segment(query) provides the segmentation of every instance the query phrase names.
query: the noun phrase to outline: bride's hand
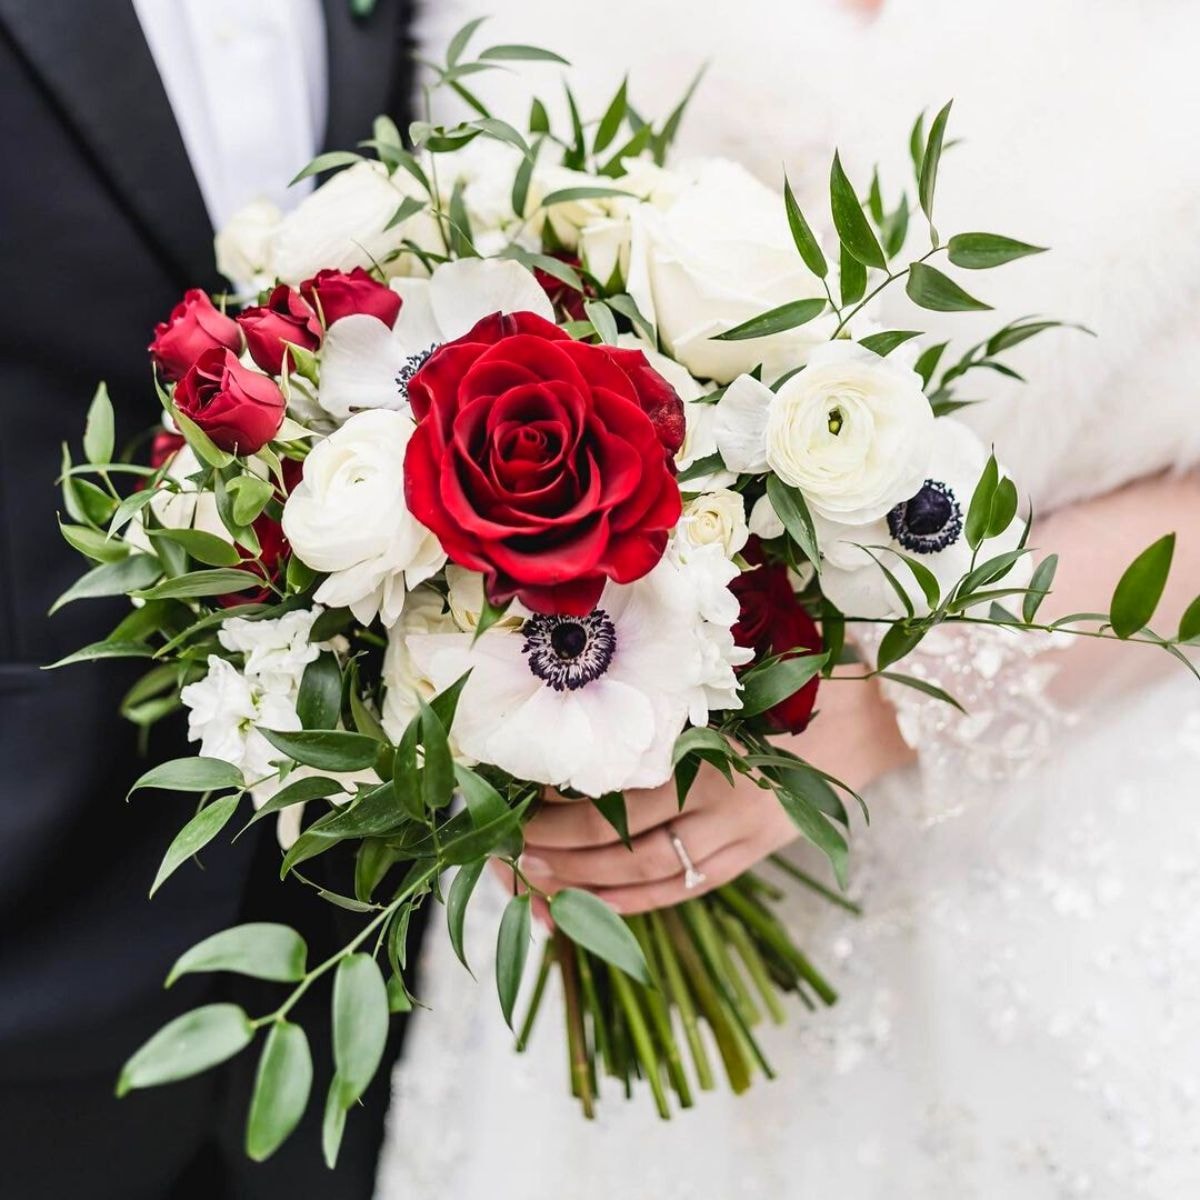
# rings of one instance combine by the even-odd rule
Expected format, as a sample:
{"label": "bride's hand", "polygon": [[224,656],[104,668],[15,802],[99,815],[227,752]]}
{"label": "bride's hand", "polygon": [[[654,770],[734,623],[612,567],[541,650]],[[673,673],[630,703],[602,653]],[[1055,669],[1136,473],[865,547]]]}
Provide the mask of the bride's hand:
{"label": "bride's hand", "polygon": [[[704,764],[680,813],[673,781],[654,789],[628,792],[626,802],[632,850],[625,848],[612,827],[589,802],[552,796],[525,828],[526,849],[520,865],[534,887],[550,894],[564,887],[585,887],[624,913],[635,913],[672,905],[729,881],[795,838],[796,830],[772,793],[737,775],[732,787],[716,769]],[[819,696],[819,714],[803,736],[775,739],[858,790],[887,770],[908,761],[911,753],[899,737],[891,710],[872,681],[826,682]],[[705,879],[700,886],[687,891],[681,862],[670,837],[673,832]]]}

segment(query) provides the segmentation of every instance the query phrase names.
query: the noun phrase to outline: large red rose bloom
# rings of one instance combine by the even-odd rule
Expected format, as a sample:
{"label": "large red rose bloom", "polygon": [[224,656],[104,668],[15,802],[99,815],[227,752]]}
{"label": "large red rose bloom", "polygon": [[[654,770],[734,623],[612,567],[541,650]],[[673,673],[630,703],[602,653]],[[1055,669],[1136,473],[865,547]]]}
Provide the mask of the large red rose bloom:
{"label": "large red rose bloom", "polygon": [[418,424],[405,458],[405,493],[410,512],[436,534],[451,561],[483,573],[492,603],[503,603],[515,596],[532,611],[584,615],[594,607],[607,579],[626,584],[648,573],[660,559],[682,509],[672,457],[683,435],[683,402],[638,352],[574,341],[557,326],[529,312],[486,317],[460,339],[442,346],[411,379],[407,392]]}
{"label": "large red rose bloom", "polygon": [[[740,603],[740,615],[732,630],[735,644],[754,649],[756,660],[771,656],[820,652],[823,642],[819,628],[796,597],[785,566],[766,562],[755,538],[745,547],[744,556],[754,566],[733,580],[730,586]],[[774,730],[793,734],[801,732],[808,724],[814,709],[820,677],[816,676],[795,693],[764,713],[765,722]]]}

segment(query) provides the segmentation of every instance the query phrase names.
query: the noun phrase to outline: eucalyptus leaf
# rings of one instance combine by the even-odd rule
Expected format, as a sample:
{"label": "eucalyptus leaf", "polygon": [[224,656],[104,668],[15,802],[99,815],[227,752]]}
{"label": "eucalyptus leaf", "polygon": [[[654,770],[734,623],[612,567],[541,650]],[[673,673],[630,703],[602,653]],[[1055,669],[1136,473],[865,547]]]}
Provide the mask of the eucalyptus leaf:
{"label": "eucalyptus leaf", "polygon": [[899,346],[920,335],[920,331],[887,331],[865,336],[858,341],[860,345],[882,357],[886,356]]}
{"label": "eucalyptus leaf", "polygon": [[1191,642],[1200,638],[1200,595],[1188,606],[1181,618],[1178,635],[1179,640],[1185,642]]}
{"label": "eucalyptus leaf", "polygon": [[867,287],[867,268],[847,250],[843,244],[839,253],[840,273],[839,283],[842,302],[844,306],[850,306],[862,300]]}
{"label": "eucalyptus leaf", "polygon": [[503,1016],[507,1025],[512,1029],[512,1016],[529,950],[531,935],[530,895],[526,892],[511,897],[506,906],[498,931],[495,969],[497,989]]}
{"label": "eucalyptus leaf", "polygon": [[839,885],[844,889],[847,883],[847,872],[849,849],[845,838],[830,822],[822,812],[803,797],[782,786],[775,790],[778,800],[801,835],[824,853],[832,866]]}
{"label": "eucalyptus leaf", "polygon": [[102,382],[97,387],[87,413],[83,443],[84,451],[88,462],[94,465],[110,463],[113,454],[115,434],[115,424],[113,408],[107,389],[106,384]]}
{"label": "eucalyptus leaf", "polygon": [[199,852],[223,829],[233,815],[241,798],[241,794],[236,792],[219,798],[200,810],[179,832],[169,846],[150,889],[151,898],[182,863]]}
{"label": "eucalyptus leaf", "polygon": [[202,756],[186,756],[162,763],[142,774],[130,789],[129,794],[141,789],[151,789],[198,793],[243,786],[243,777],[240,769],[221,759]]}
{"label": "eucalyptus leaf", "polygon": [[910,653],[924,637],[927,630],[922,626],[909,624],[905,622],[898,622],[890,627],[880,643],[877,654],[877,670],[881,672]]}
{"label": "eucalyptus leaf", "polygon": [[230,568],[214,568],[191,572],[165,580],[151,588],[143,588],[136,593],[140,598],[148,600],[170,598],[201,598],[226,595],[252,589],[259,590],[264,586],[262,576],[250,571]]}
{"label": "eucalyptus leaf", "polygon": [[353,953],[341,959],[335,974],[333,992],[333,1044],[339,1101],[343,1108],[348,1108],[360,1098],[372,1079],[383,1056],[388,1032],[389,1014],[386,984],[373,957],[364,953]]}
{"label": "eucalyptus leaf", "polygon": [[956,266],[967,269],[989,269],[1020,258],[1045,252],[1046,248],[1032,245],[1009,238],[992,234],[972,232],[954,235],[949,240],[947,248],[949,261]]}
{"label": "eucalyptus leaf", "polygon": [[1165,588],[1175,548],[1176,535],[1172,533],[1159,539],[1139,555],[1124,572],[1115,589],[1111,604],[1111,622],[1113,630],[1119,638],[1128,638],[1143,629],[1151,620]]}
{"label": "eucalyptus leaf", "polygon": [[153,658],[154,651],[144,643],[138,642],[113,640],[94,643],[74,652],[43,669],[53,669],[80,662],[119,658]]}
{"label": "eucalyptus leaf", "polygon": [[999,481],[999,469],[994,454],[991,454],[974,489],[964,524],[964,535],[971,549],[977,549],[986,536],[994,497]]}
{"label": "eucalyptus leaf", "polygon": [[737,341],[765,337],[796,328],[813,320],[825,310],[827,302],[820,298],[810,298],[789,302],[762,313],[730,329],[712,337],[713,341]]}
{"label": "eucalyptus leaf", "polygon": [[891,671],[882,671],[880,677],[920,692],[949,705],[962,712],[966,712],[962,705],[946,690],[922,678]]}
{"label": "eucalyptus leaf", "polygon": [[614,830],[627,849],[632,849],[631,845],[625,796],[622,792],[613,791],[592,800],[592,804]]}
{"label": "eucalyptus leaf", "polygon": [[931,239],[935,246],[938,241],[936,231],[933,226],[934,201],[939,167],[944,144],[944,137],[953,101],[950,101],[940,110],[932,123],[919,168],[918,190],[921,207],[930,223]]}
{"label": "eucalyptus leaf", "polygon": [[819,242],[813,233],[795,197],[789,181],[785,173],[784,186],[784,196],[786,213],[790,230],[798,252],[806,266],[818,277],[824,279],[828,274],[828,264]]}
{"label": "eucalyptus leaf", "polygon": [[553,52],[536,46],[517,44],[502,44],[487,48],[480,53],[479,58],[485,61],[529,61],[550,62],[570,66],[568,60]]}
{"label": "eucalyptus leaf", "polygon": [[742,695],[743,705],[738,715],[748,718],[765,712],[797,692],[819,673],[826,660],[825,654],[809,654],[778,660],[750,672],[744,677]]}
{"label": "eucalyptus leaf", "polygon": [[833,222],[841,243],[852,256],[865,266],[886,269],[887,263],[886,257],[858,200],[857,195],[844,170],[839,154],[835,152],[830,179],[830,193]]}
{"label": "eucalyptus leaf", "polygon": [[915,304],[930,311],[948,312],[961,311],[988,311],[993,307],[973,297],[958,285],[953,279],[927,264],[917,262],[910,265],[906,287],[906,293]]}
{"label": "eucalyptus leaf", "polygon": [[363,156],[354,152],[346,151],[332,151],[318,155],[314,158],[295,176],[289,181],[289,186],[293,186],[305,178],[339,168],[349,166],[363,160]]}
{"label": "eucalyptus leaf", "polygon": [[189,949],[176,961],[164,985],[169,987],[182,976],[200,972],[228,971],[253,978],[277,982],[297,982],[303,978],[306,970],[307,948],[305,941],[296,931],[285,925],[267,922],[253,922],[235,926],[212,935]]}
{"label": "eucalyptus leaf", "polygon": [[204,531],[195,529],[149,529],[148,533],[153,543],[167,542],[180,546],[190,558],[210,566],[219,567],[231,567],[243,560],[234,545],[225,539]]}
{"label": "eucalyptus leaf", "polygon": [[1050,554],[1038,564],[1033,573],[1028,590],[1022,601],[1022,616],[1025,623],[1030,624],[1034,622],[1041,604],[1051,588],[1058,563],[1058,555]]}
{"label": "eucalyptus leaf", "polygon": [[237,1005],[226,1003],[214,1003],[192,1010],[171,1021],[146,1042],[123,1066],[115,1092],[119,1098],[132,1090],[164,1084],[193,1076],[234,1056],[253,1039],[254,1028],[247,1014]]}
{"label": "eucalyptus leaf", "polygon": [[303,1116],[312,1086],[313,1068],[307,1037],[302,1026],[280,1019],[271,1025],[260,1059],[248,1113],[245,1134],[245,1152],[253,1161],[262,1162],[271,1156],[294,1130]]}
{"label": "eucalyptus leaf", "polygon": [[463,966],[470,970],[466,957],[463,943],[465,918],[470,898],[486,865],[486,860],[482,859],[464,865],[458,870],[448,892],[445,908],[450,940],[453,950]]}
{"label": "eucalyptus leaf", "polygon": [[327,651],[322,653],[305,667],[296,701],[296,711],[304,730],[332,730],[336,728],[341,715],[342,677],[336,656]]}
{"label": "eucalyptus leaf", "polygon": [[277,731],[261,728],[260,732],[278,751],[297,762],[323,770],[347,772],[370,768],[374,764],[379,745],[374,738],[361,734],[342,731]]}
{"label": "eucalyptus leaf", "polygon": [[161,566],[154,556],[143,554],[133,554],[113,562],[103,563],[88,572],[56,599],[49,611],[51,615],[67,604],[80,599],[125,595],[149,586],[161,573]]}
{"label": "eucalyptus leaf", "polygon": [[777,516],[783,523],[789,535],[815,568],[819,570],[821,561],[814,523],[803,496],[799,490],[790,486],[777,476],[772,474],[767,477],[766,493],[769,501]]}

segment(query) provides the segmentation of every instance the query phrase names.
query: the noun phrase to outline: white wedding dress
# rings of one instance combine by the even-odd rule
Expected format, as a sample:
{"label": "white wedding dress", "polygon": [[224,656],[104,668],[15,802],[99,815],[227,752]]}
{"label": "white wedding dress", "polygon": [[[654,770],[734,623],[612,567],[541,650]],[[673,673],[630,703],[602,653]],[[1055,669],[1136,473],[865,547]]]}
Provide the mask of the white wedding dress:
{"label": "white wedding dress", "polygon": [[[873,821],[853,838],[852,891],[865,907],[860,920],[805,894],[788,901],[788,920],[843,994],[838,1006],[763,1033],[778,1078],[737,1099],[718,1091],[669,1123],[657,1121],[647,1096],[627,1102],[609,1085],[594,1123],[583,1122],[568,1095],[558,996],[546,1002],[529,1052],[515,1056],[491,986],[491,947],[502,897],[481,887],[468,919],[468,947],[479,984],[460,969],[440,928],[428,938],[419,993],[432,1011],[418,1015],[400,1068],[378,1187],[382,1200],[564,1200],[828,1197],[840,1200],[1184,1200],[1200,1191],[1200,687],[1181,668],[1134,692],[1101,679],[1107,702],[1069,695],[1059,711],[1045,699],[1051,668],[1033,641],[952,636],[917,665],[950,681],[973,715],[957,726],[907,693],[901,720],[920,747],[921,768],[885,779],[868,795]],[[774,183],[782,160],[814,195],[837,134],[859,175],[877,157],[887,180],[900,180],[911,115],[954,94],[957,146],[944,162],[939,224],[985,229],[1052,246],[1055,252],[980,277],[974,289],[996,304],[980,331],[1033,308],[1089,324],[1100,338],[1052,334],[1013,353],[1031,385],[989,382],[995,400],[971,414],[1041,510],[1102,493],[1151,472],[1200,463],[1200,88],[1200,8],[1190,0],[895,0],[869,28],[816,0],[605,1],[594,8],[510,0],[490,31],[500,40],[542,41],[573,57],[594,111],[626,67],[643,110],[664,111],[700,59],[714,60],[686,131],[684,149],[736,155]],[[425,21],[431,50],[474,6],[442,2]]]}

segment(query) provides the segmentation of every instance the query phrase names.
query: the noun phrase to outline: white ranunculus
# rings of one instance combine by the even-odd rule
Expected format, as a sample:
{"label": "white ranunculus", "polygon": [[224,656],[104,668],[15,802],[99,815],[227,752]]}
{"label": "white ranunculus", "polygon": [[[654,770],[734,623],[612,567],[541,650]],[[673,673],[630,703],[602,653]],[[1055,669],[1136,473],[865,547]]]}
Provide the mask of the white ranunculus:
{"label": "white ranunculus", "polygon": [[713,159],[698,164],[688,185],[664,211],[651,205],[638,206],[631,214],[632,233],[627,290],[657,328],[670,353],[696,376],[726,382],[762,363],[767,380],[803,363],[810,349],[830,335],[829,319],[820,318],[798,328],[762,338],[729,342],[712,341],[716,335],[783,303],[824,295],[823,289],[796,253],[781,197],[735,163]]}
{"label": "white ranunculus", "polygon": [[274,277],[272,254],[274,237],[284,215],[276,204],[266,199],[258,199],[240,208],[214,237],[217,270],[234,284],[239,293],[253,294],[270,285]]}
{"label": "white ranunculus", "polygon": [[[823,561],[821,576],[822,591],[845,615],[874,619],[905,616],[904,606],[874,558],[859,546],[886,547],[875,552],[907,592],[918,616],[929,612],[928,602],[910,570],[898,555],[904,554],[923,564],[934,574],[944,595],[970,568],[972,552],[962,531],[972,494],[989,456],[986,448],[974,432],[952,417],[936,419],[928,441],[931,450],[928,473],[912,494],[882,517],[866,525],[838,523],[814,514],[814,522]],[[1026,525],[1017,518],[1002,535],[983,544],[980,561],[1016,548]],[[1027,557],[1015,566],[1001,586],[1024,586],[1031,574]]]}
{"label": "white ranunculus", "polygon": [[835,341],[814,350],[805,369],[788,379],[776,393],[748,375],[737,378],[727,389],[717,406],[716,441],[726,464],[736,472],[757,473],[769,469],[803,494],[812,513],[849,524],[863,524],[880,518],[896,504],[914,494],[925,477],[934,419],[919,376],[912,370],[850,342]]}
{"label": "white ranunculus", "polygon": [[701,494],[685,502],[676,535],[694,547],[712,544],[720,545],[727,557],[731,557],[745,546],[749,535],[743,498],[740,493],[723,488]]}
{"label": "white ranunculus", "polygon": [[282,526],[295,554],[312,569],[327,574],[314,596],[320,604],[349,607],[358,621],[368,625],[378,614],[386,626],[393,625],[403,608],[405,593],[433,575],[446,560],[437,538],[410,514],[404,500],[404,457],[415,424],[407,415],[387,410],[358,413],[313,449],[304,462],[303,477],[285,502]]}
{"label": "white ranunculus", "polygon": [[318,404],[337,421],[343,421],[354,412],[372,409],[407,411],[407,381],[435,348],[466,333],[482,318],[496,312],[530,311],[553,322],[555,312],[546,294],[529,271],[513,260],[468,258],[440,265],[428,279],[394,279],[391,284],[404,301],[393,329],[372,315],[356,314],[344,317],[329,327],[322,347]]}
{"label": "white ranunculus", "polygon": [[386,228],[402,202],[409,197],[425,198],[414,178],[401,169],[389,175],[382,163],[363,161],[333,175],[283,218],[272,237],[271,264],[278,279],[294,286],[325,268],[347,271],[359,266],[368,269],[379,262],[390,275],[423,270],[414,255],[406,254],[390,259],[407,238],[426,249],[437,250],[441,244],[434,219],[425,208],[391,228]]}
{"label": "white ranunculus", "polygon": [[[418,671],[440,691],[471,670],[459,701],[453,732],[462,753],[526,779],[560,787],[572,787],[593,796],[627,788],[657,786],[670,778],[672,747],[687,721],[705,723],[711,705],[737,706],[735,667],[750,653],[734,646],[730,631],[738,606],[727,585],[737,569],[712,545],[684,556],[666,555],[650,574],[630,585],[607,584],[597,609],[584,618],[532,615],[519,631],[492,628],[477,639],[470,633],[411,635],[405,645]],[[722,616],[725,625],[706,619],[706,611]]]}

